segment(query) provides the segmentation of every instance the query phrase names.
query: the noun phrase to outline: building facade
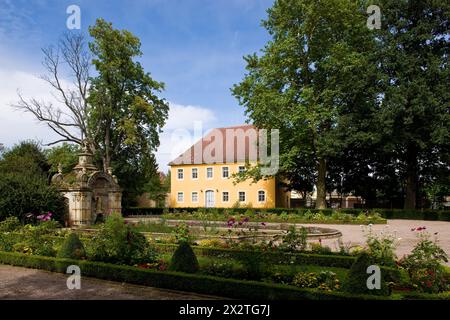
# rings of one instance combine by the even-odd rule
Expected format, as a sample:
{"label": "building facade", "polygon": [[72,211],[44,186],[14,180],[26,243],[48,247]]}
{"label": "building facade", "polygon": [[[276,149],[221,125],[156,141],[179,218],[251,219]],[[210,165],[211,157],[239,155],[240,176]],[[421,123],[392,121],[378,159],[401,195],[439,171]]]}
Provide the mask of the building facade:
{"label": "building facade", "polygon": [[284,190],[280,182],[274,176],[254,182],[250,179],[238,183],[232,175],[246,170],[246,165],[255,165],[258,160],[257,140],[258,136],[256,127],[249,125],[224,128],[218,128],[213,130],[176,159],[169,163],[171,167],[171,181],[170,206],[175,208],[188,207],[243,207],[264,208],[289,207],[290,201],[290,193]]}

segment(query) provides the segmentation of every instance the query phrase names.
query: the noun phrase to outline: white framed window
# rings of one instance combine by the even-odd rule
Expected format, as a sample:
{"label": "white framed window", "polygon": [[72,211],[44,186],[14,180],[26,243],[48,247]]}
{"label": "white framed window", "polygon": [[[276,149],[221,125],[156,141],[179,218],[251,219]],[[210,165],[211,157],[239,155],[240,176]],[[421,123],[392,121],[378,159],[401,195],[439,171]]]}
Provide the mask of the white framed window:
{"label": "white framed window", "polygon": [[179,169],[181,168],[177,169],[177,179],[179,180],[183,180],[184,178],[184,169]]}
{"label": "white framed window", "polygon": [[238,169],[238,173],[242,173],[245,172],[245,166],[239,166]]}
{"label": "white framed window", "polygon": [[229,192],[227,191],[223,191],[222,194],[222,202],[229,202]]}
{"label": "white framed window", "polygon": [[206,178],[208,179],[212,179],[213,177],[213,167],[207,167],[206,170]]}
{"label": "white framed window", "polygon": [[198,180],[198,168],[192,168],[192,179],[196,180],[197,178]]}
{"label": "white framed window", "polygon": [[263,190],[259,190],[258,193],[257,198],[258,202],[265,202],[266,200],[266,192]]}
{"label": "white framed window", "polygon": [[184,202],[184,193],[182,192],[178,192],[177,195],[177,202],[181,203]]}
{"label": "white framed window", "polygon": [[198,201],[198,192],[195,191],[191,193],[191,200],[193,203],[197,203]]}
{"label": "white framed window", "polygon": [[246,192],[244,191],[239,191],[238,194],[238,198],[239,202],[245,202],[246,200]]}
{"label": "white framed window", "polygon": [[224,166],[223,168],[222,166],[222,178],[228,178],[229,176],[229,168],[228,166]]}

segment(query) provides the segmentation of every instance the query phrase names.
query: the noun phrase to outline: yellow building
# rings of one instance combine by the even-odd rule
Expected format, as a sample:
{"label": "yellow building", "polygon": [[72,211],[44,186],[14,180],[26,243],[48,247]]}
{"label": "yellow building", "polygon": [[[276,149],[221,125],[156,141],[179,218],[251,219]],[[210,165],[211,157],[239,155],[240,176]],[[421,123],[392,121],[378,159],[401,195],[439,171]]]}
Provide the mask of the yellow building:
{"label": "yellow building", "polygon": [[263,179],[255,183],[250,180],[234,184],[233,174],[245,169],[246,163],[255,164],[258,157],[257,142],[258,136],[256,127],[249,125],[214,129],[197,142],[185,152],[168,164],[171,166],[171,181],[170,206],[175,208],[186,207],[232,207],[238,205],[259,208],[289,207],[290,193],[284,190],[276,178]]}

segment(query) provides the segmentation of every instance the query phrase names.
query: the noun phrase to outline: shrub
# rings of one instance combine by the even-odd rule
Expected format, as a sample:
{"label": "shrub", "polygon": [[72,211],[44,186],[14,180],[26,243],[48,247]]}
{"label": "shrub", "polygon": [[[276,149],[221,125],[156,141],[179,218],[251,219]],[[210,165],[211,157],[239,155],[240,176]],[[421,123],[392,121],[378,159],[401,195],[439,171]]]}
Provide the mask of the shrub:
{"label": "shrub", "polygon": [[381,299],[377,297],[364,295],[353,295],[340,292],[331,292],[297,288],[290,286],[241,280],[227,279],[202,275],[191,274],[145,269],[128,266],[121,266],[97,262],[34,256],[29,256],[21,254],[0,252],[0,263],[65,273],[68,265],[78,264],[84,276],[114,281],[118,281],[174,290],[187,291],[239,299],[268,300],[329,300],[338,299],[353,300],[357,299],[366,300]]}
{"label": "shrub", "polygon": [[194,252],[191,247],[187,241],[182,241],[179,245],[172,257],[170,265],[170,269],[174,271],[184,272],[189,273],[195,273],[199,270],[199,266],[197,258]]}
{"label": "shrub", "polygon": [[396,259],[395,250],[397,246],[397,238],[387,230],[387,226],[379,235],[374,233],[372,229],[372,225],[368,225],[368,230],[363,231],[365,232],[367,249],[367,253],[371,256],[372,260],[378,264],[388,266],[394,266]]}
{"label": "shrub", "polygon": [[85,249],[83,244],[75,233],[70,233],[63,243],[59,251],[57,256],[58,258],[81,259],[85,257]]}
{"label": "shrub", "polygon": [[131,265],[155,261],[157,257],[156,252],[143,235],[137,231],[134,227],[126,223],[120,214],[114,213],[106,219],[105,223],[101,225],[98,232],[92,238],[87,249],[89,258],[92,260]]}
{"label": "shrub", "polygon": [[322,246],[322,244],[320,243],[311,243],[310,246],[311,246],[311,250],[313,253],[322,254],[328,254],[332,252],[331,248],[327,246]]}
{"label": "shrub", "polygon": [[50,210],[55,213],[54,219],[62,221],[65,210],[65,206],[64,199],[55,187],[48,185],[48,181],[46,177],[38,174],[20,173],[1,173],[0,176],[0,206],[0,219],[6,216],[14,216],[18,218],[22,221],[25,221],[25,215],[31,212],[46,212]]}
{"label": "shrub", "polygon": [[16,216],[10,216],[12,217],[7,217],[5,220],[0,222],[0,232],[11,232],[16,230],[21,227],[21,224],[19,220]]}
{"label": "shrub", "polygon": [[177,225],[176,225],[175,229],[173,232],[175,239],[176,242],[178,243],[187,242],[191,241],[191,238],[189,226],[185,223],[181,223]]}
{"label": "shrub", "polygon": [[234,263],[226,261],[220,261],[213,260],[201,268],[201,272],[205,274],[215,276],[227,278],[244,279],[246,278],[246,272],[244,268]]}
{"label": "shrub", "polygon": [[419,234],[419,241],[410,254],[400,261],[400,265],[407,270],[414,287],[421,292],[432,293],[436,293],[445,291],[449,289],[449,284],[445,274],[445,271],[441,264],[448,261],[447,253],[437,244],[437,240],[431,241],[429,233],[423,232]]}
{"label": "shrub", "polygon": [[343,290],[350,293],[357,294],[390,295],[390,290],[385,280],[384,275],[385,277],[384,271],[382,271],[380,282],[380,289],[374,289],[370,290],[367,285],[367,280],[369,276],[367,272],[367,268],[372,265],[375,265],[373,257],[366,252],[362,252],[357,258],[351,267],[344,282],[343,286]]}
{"label": "shrub", "polygon": [[289,230],[282,236],[282,242],[279,248],[283,250],[291,251],[292,252],[300,250],[300,251],[305,250],[307,243],[307,229],[303,227],[301,229],[299,233],[295,227],[296,226],[290,226]]}
{"label": "shrub", "polygon": [[335,273],[330,271],[322,271],[319,273],[312,273],[314,272],[307,273],[301,272],[295,275],[292,281],[292,285],[302,288],[316,288],[322,290],[331,291],[340,289],[340,284],[338,279]]}

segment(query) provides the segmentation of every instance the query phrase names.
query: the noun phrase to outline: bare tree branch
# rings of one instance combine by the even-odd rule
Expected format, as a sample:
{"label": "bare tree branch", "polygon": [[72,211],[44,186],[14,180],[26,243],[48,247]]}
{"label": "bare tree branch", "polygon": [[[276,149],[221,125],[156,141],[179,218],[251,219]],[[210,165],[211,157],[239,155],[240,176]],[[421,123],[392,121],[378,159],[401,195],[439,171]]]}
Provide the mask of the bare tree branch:
{"label": "bare tree branch", "polygon": [[[47,73],[39,77],[49,84],[56,101],[60,103],[56,106],[49,102],[39,101],[34,98],[26,99],[18,92],[19,101],[12,107],[33,114],[35,118],[39,121],[47,124],[50,129],[62,138],[56,141],[45,144],[50,145],[65,141],[76,143],[81,145],[85,139],[87,141],[91,151],[95,151],[97,147],[94,142],[93,135],[90,131],[87,122],[89,107],[87,100],[89,87],[91,58],[86,48],[86,43],[83,35],[74,33],[66,33],[61,39],[56,47],[51,46],[42,50],[44,56],[43,65]],[[66,71],[70,72],[68,77],[62,77],[62,73]],[[76,134],[73,129],[78,132]]]}

